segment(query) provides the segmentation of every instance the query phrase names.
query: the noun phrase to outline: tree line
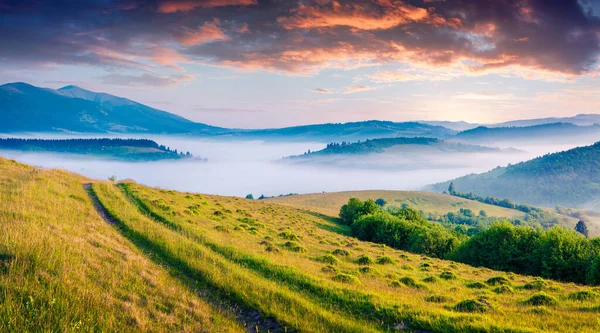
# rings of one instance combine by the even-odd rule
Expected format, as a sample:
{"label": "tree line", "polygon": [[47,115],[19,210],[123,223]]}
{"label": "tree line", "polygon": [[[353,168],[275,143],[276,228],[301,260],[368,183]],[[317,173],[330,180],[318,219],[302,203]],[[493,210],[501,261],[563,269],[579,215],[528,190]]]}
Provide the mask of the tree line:
{"label": "tree line", "polygon": [[[516,226],[507,221],[497,221],[469,237],[435,223],[428,222],[419,211],[406,207],[384,210],[372,200],[363,201],[352,197],[340,210],[340,218],[343,223],[349,225],[354,236],[362,240],[385,244],[391,247],[434,257],[456,261],[471,265],[571,282],[596,285],[600,284],[600,238],[588,239],[582,233],[555,226],[547,230],[525,226]],[[577,228],[587,230],[585,223],[581,222]]]}

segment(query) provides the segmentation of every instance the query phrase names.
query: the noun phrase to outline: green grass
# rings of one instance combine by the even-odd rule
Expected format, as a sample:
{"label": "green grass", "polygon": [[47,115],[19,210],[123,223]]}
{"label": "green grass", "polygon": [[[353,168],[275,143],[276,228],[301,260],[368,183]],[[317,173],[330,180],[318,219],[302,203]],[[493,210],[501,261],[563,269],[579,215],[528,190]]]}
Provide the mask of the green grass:
{"label": "green grass", "polygon": [[[99,201],[118,224],[110,225],[100,218],[82,185],[89,180],[65,172],[35,169],[0,159],[0,269],[0,294],[7,300],[0,305],[0,331],[202,331],[281,330],[309,332],[366,332],[391,331],[397,326],[432,332],[592,332],[597,329],[596,290],[591,288],[482,269],[396,250],[349,237],[345,228],[326,216],[268,202],[155,189],[132,183],[94,183],[92,189]],[[536,288],[526,289],[524,285],[540,286],[553,302],[543,303]],[[473,283],[480,285],[481,289],[466,287]],[[257,312],[261,320],[251,319]]]}

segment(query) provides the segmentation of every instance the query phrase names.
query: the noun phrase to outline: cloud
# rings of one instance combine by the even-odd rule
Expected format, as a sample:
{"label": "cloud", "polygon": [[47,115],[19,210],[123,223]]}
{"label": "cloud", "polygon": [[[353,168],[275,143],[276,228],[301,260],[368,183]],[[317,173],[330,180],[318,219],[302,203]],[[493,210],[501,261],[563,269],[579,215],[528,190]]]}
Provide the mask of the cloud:
{"label": "cloud", "polygon": [[162,76],[146,73],[138,76],[134,75],[128,75],[112,73],[99,78],[103,83],[124,86],[141,86],[164,87],[175,86],[195,80],[194,76],[186,75]]}
{"label": "cloud", "polygon": [[225,34],[225,33],[219,26],[220,23],[218,19],[214,19],[209,22],[205,22],[202,26],[197,29],[193,29],[185,28],[182,34],[178,39],[181,44],[185,46],[190,46],[204,43],[208,42],[222,40],[227,40],[231,38]]}
{"label": "cloud", "polygon": [[510,94],[487,93],[462,93],[464,94],[460,94],[453,96],[453,97],[457,99],[472,100],[486,100],[490,101],[495,100],[503,100],[514,99],[515,97],[514,95]]}
{"label": "cloud", "polygon": [[319,88],[312,89],[312,92],[317,93],[324,94],[328,94],[332,93],[331,91],[326,89],[320,88]]}
{"label": "cloud", "polygon": [[0,23],[0,58],[6,66],[88,65],[110,68],[126,68],[149,73],[162,66],[173,67],[190,62],[232,67],[243,70],[263,70],[296,75],[311,75],[327,68],[351,69],[364,66],[403,65],[410,67],[426,67],[428,71],[383,71],[373,74],[372,79],[378,82],[445,80],[442,69],[451,67],[453,75],[484,75],[491,73],[514,75],[537,80],[563,80],[593,73],[598,70],[600,51],[600,19],[595,11],[575,0],[551,1],[531,1],[519,0],[487,1],[355,0],[258,1],[252,0],[159,1],[155,0],[99,1],[83,0],[64,5],[56,4],[47,1],[7,2],[0,10],[3,19]]}
{"label": "cloud", "polygon": [[165,13],[188,12],[197,8],[211,8],[227,6],[242,6],[255,5],[257,4],[256,0],[180,0],[176,1],[165,1],[159,4],[158,8],[158,12]]}
{"label": "cloud", "polygon": [[344,87],[343,93],[346,94],[351,94],[361,92],[369,91],[377,89],[378,88],[364,85],[352,85],[345,88]]}

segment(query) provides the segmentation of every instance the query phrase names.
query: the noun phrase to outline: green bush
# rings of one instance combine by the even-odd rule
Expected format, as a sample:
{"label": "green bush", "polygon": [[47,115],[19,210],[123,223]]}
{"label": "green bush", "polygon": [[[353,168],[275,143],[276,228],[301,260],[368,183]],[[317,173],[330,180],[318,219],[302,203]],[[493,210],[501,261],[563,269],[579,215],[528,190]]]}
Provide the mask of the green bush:
{"label": "green bush", "polygon": [[334,265],[338,263],[338,259],[334,256],[330,254],[328,254],[317,258],[318,261],[326,263],[332,265]]}
{"label": "green bush", "polygon": [[332,278],[334,281],[351,284],[360,284],[360,281],[356,276],[352,275],[343,273],[339,273],[332,277]]}
{"label": "green bush", "polygon": [[580,291],[572,293],[568,295],[568,299],[576,301],[592,301],[598,299],[599,294],[590,291],[584,290],[585,291]]}
{"label": "green bush", "polygon": [[350,254],[350,252],[344,249],[337,249],[333,251],[332,254],[338,256],[349,256]]}
{"label": "green bush", "polygon": [[482,289],[487,287],[487,285],[481,282],[477,281],[475,282],[467,283],[466,286],[467,288],[476,289]]}
{"label": "green bush", "polygon": [[486,280],[486,283],[491,286],[507,285],[511,285],[511,283],[506,277],[500,276],[496,276]]}
{"label": "green bush", "polygon": [[278,235],[282,238],[293,241],[299,240],[299,236],[289,231],[285,231],[281,233]]}
{"label": "green bush", "polygon": [[524,304],[536,306],[554,306],[558,304],[558,301],[553,297],[543,292],[541,292],[531,296],[531,297],[523,302]]}
{"label": "green bush", "polygon": [[440,274],[440,278],[447,280],[457,279],[455,278],[457,278],[456,274],[450,271],[445,271]]}
{"label": "green bush", "polygon": [[359,265],[370,265],[374,263],[374,260],[370,257],[366,255],[361,255],[358,259],[357,261]]}
{"label": "green bush", "polygon": [[427,277],[423,279],[423,282],[432,283],[436,283],[440,280],[438,278],[434,276],[429,276],[431,277]]}
{"label": "green bush", "polygon": [[425,297],[425,301],[427,302],[436,303],[445,303],[451,301],[451,299],[445,296],[441,295],[433,295]]}
{"label": "green bush", "polygon": [[490,306],[485,302],[481,300],[476,300],[471,299],[467,300],[464,300],[460,302],[454,306],[454,310],[460,312],[478,313],[482,313],[487,312],[490,308]]}
{"label": "green bush", "polygon": [[494,292],[498,294],[513,294],[514,292],[514,291],[510,286],[506,285],[501,285],[491,290]]}
{"label": "green bush", "polygon": [[419,289],[424,289],[425,287],[425,286],[415,281],[413,278],[409,277],[401,277],[403,278],[398,279],[399,282],[409,287]]}
{"label": "green bush", "polygon": [[394,264],[395,262],[391,257],[387,256],[381,256],[377,258],[376,261],[377,264]]}
{"label": "green bush", "polygon": [[537,277],[535,279],[527,283],[523,286],[524,289],[531,290],[535,290],[539,291],[547,287],[548,283],[541,278]]}

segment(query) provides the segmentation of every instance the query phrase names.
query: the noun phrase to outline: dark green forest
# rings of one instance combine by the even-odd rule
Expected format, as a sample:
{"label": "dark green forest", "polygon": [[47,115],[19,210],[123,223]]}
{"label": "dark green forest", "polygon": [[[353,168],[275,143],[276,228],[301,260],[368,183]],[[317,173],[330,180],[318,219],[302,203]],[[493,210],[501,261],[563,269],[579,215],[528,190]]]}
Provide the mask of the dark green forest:
{"label": "dark green forest", "polygon": [[6,138],[0,140],[0,150],[15,150],[27,152],[39,152],[62,153],[97,156],[132,161],[158,160],[165,159],[176,159],[189,158],[194,157],[188,152],[184,153],[159,144],[154,141],[146,139],[130,139],[108,138],[80,139],[36,139]]}

